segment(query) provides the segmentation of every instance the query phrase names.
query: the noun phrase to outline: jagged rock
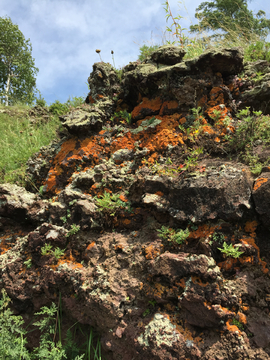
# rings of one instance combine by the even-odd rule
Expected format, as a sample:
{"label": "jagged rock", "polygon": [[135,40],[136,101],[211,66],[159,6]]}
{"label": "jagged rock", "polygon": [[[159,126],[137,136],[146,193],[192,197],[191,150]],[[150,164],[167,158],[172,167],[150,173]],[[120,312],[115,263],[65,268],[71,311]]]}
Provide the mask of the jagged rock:
{"label": "jagged rock", "polygon": [[150,273],[156,276],[160,276],[165,277],[171,282],[177,281],[186,276],[197,275],[205,281],[212,279],[212,280],[217,279],[221,275],[219,267],[215,263],[214,259],[205,255],[194,255],[186,253],[180,253],[176,254],[168,253],[164,253],[155,260],[151,261],[151,268]]}
{"label": "jagged rock", "polygon": [[255,181],[253,189],[253,193],[252,193],[255,205],[256,212],[258,213],[261,220],[266,227],[270,228],[270,173],[268,172],[263,172]]}
{"label": "jagged rock", "polygon": [[178,63],[181,62],[186,53],[186,52],[183,48],[170,45],[165,45],[160,47],[151,54],[150,59],[156,63],[160,64],[169,65],[173,65]]}
{"label": "jagged rock", "polygon": [[61,116],[60,119],[64,127],[68,130],[70,134],[79,135],[77,134],[91,135],[101,130],[104,120],[105,122],[106,117],[105,113],[98,109],[99,108],[95,108],[88,111],[86,111],[79,109],[73,111],[64,116]]}
{"label": "jagged rock", "polygon": [[[242,167],[236,166],[222,166],[214,171],[211,170],[203,175],[197,174],[197,176],[179,180],[167,177],[150,176],[143,178],[138,178],[132,185],[130,189],[130,199],[136,203],[151,207],[158,212],[167,213],[176,221],[191,221],[195,223],[218,218],[226,220],[236,220],[241,218],[247,210],[251,209],[251,190],[248,179]],[[151,201],[150,194],[155,194],[160,191],[163,195],[154,196]]]}
{"label": "jagged rock", "polygon": [[43,201],[35,194],[29,192],[25,190],[25,189],[14,184],[2,184],[0,187],[0,216],[1,216],[13,219],[19,222],[42,222],[46,221],[48,215],[47,208],[48,206],[47,201]]}
{"label": "jagged rock", "polygon": [[120,82],[118,78],[117,74],[114,68],[108,63],[99,62],[93,65],[93,70],[88,79],[89,86],[90,92],[87,98],[87,102],[93,102],[98,100],[104,96],[112,97],[119,92],[120,86]]}
{"label": "jagged rock", "polygon": [[133,159],[134,155],[132,150],[124,149],[120,149],[118,150],[112,154],[112,158],[117,164],[121,163],[125,161],[129,161],[129,160]]}
{"label": "jagged rock", "polygon": [[[129,106],[134,107],[140,102],[141,97],[147,96],[149,99],[159,96],[166,98],[168,91],[172,93],[171,100],[177,101],[179,107],[176,107],[175,111],[185,110],[184,104],[188,108],[196,105],[194,99],[203,97],[205,94],[205,90],[209,87],[209,83],[213,83],[214,87],[217,80],[214,74],[218,72],[227,77],[234,74],[241,72],[243,68],[243,50],[240,48],[229,49],[217,50],[212,49],[193,59],[180,62],[173,65],[159,68],[157,64],[151,63],[130,65],[124,68],[123,73],[124,75],[122,85],[124,94],[123,99]],[[179,47],[174,50],[179,52]],[[220,81],[218,85],[223,85]]]}

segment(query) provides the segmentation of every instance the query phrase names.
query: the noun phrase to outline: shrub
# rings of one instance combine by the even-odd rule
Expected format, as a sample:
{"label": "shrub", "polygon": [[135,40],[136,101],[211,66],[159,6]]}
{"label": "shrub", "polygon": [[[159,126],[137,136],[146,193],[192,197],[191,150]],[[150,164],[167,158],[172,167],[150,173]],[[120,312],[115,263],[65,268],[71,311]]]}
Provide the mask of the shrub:
{"label": "shrub", "polygon": [[65,103],[66,104],[62,104],[59,100],[57,100],[49,106],[49,111],[53,114],[59,116],[64,114],[68,112],[69,110],[69,106]]}
{"label": "shrub", "polygon": [[255,42],[257,43],[253,43],[248,46],[245,50],[244,54],[244,58],[247,62],[248,61],[265,60],[269,62],[270,60],[270,44],[269,42],[259,41]]}
{"label": "shrub", "polygon": [[139,48],[140,52],[139,59],[141,62],[143,61],[149,56],[156,50],[159,48],[159,45],[153,45],[147,46],[149,45],[144,45]]}

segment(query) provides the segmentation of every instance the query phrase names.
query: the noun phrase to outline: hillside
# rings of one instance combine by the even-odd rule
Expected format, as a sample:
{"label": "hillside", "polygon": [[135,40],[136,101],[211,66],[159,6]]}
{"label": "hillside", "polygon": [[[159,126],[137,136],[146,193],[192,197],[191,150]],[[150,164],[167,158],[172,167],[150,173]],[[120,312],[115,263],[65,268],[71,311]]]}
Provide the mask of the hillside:
{"label": "hillside", "polygon": [[[269,276],[270,250],[269,236],[270,218],[270,122],[270,63],[263,61],[244,63],[242,48],[209,50],[194,59],[184,60],[185,51],[181,48],[168,45],[159,48],[143,62],[131,63],[124,68],[121,77],[109,63],[95,63],[88,80],[90,91],[84,104],[59,117],[63,127],[51,144],[42,148],[28,160],[25,187],[7,183],[0,185],[0,266],[1,276],[0,289],[4,289],[13,302],[12,309],[26,320],[43,307],[61,303],[63,332],[77,322],[86,329],[93,328],[99,334],[104,358],[108,360],[155,359],[223,360],[270,359],[270,280]],[[28,336],[28,349],[38,345],[39,332]]]}

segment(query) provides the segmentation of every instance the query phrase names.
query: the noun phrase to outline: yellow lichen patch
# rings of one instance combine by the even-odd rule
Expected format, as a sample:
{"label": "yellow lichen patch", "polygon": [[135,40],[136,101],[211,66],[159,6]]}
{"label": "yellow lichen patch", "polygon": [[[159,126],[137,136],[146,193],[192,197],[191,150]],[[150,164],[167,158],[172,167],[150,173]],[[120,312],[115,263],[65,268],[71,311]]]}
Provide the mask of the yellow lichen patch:
{"label": "yellow lichen patch", "polygon": [[259,188],[260,188],[262,184],[267,182],[269,180],[266,178],[258,178],[255,182],[253,189],[255,191]]}

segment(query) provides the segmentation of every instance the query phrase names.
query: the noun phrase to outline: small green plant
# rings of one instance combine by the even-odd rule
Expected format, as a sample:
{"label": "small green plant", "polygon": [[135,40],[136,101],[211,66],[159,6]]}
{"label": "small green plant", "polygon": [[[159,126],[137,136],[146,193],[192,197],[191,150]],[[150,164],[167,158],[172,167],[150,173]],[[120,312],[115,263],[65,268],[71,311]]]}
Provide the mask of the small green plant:
{"label": "small green plant", "polygon": [[56,259],[60,259],[64,254],[65,253],[65,249],[61,249],[58,247],[56,247],[51,253]]}
{"label": "small green plant", "polygon": [[220,120],[222,113],[222,111],[214,109],[213,112],[212,116],[211,114],[210,116],[212,120],[216,123]]}
{"label": "small green plant", "polygon": [[67,217],[65,216],[61,217],[60,218],[64,224],[67,223]]}
{"label": "small green plant", "polygon": [[190,168],[194,167],[198,165],[198,161],[199,155],[203,153],[203,148],[195,148],[197,149],[192,149],[189,155],[185,161],[185,163],[183,167],[180,167],[179,171],[183,172],[181,171],[187,170]]}
{"label": "small green plant", "polygon": [[104,211],[109,212],[110,216],[114,216],[117,209],[123,208],[127,210],[127,211],[131,211],[130,205],[120,199],[121,195],[117,194],[109,194],[111,193],[105,191],[103,195],[100,197],[95,197],[97,206],[99,207],[98,211]]}
{"label": "small green plant", "polygon": [[69,237],[79,232],[80,228],[80,225],[73,224],[72,223],[71,228],[65,236],[68,237]]}
{"label": "small green plant", "polygon": [[232,320],[232,324],[237,326],[239,329],[243,331],[244,329],[244,327],[242,323],[237,320],[238,319],[233,318]]}
{"label": "small green plant", "polygon": [[127,124],[131,124],[132,118],[131,119],[131,114],[126,111],[128,110],[122,110],[124,111],[115,112],[113,116],[109,119],[112,121],[115,121],[115,119],[124,119],[120,122],[126,122]]}
{"label": "small green plant", "polygon": [[228,245],[225,241],[222,248],[218,248],[226,257],[230,257],[237,258],[239,257],[244,253],[238,250],[238,249],[240,245],[239,245],[235,247],[232,244]]}
{"label": "small green plant", "polygon": [[257,82],[263,79],[264,75],[262,72],[257,72],[255,77],[252,79],[256,82]]}
{"label": "small green plant", "polygon": [[32,259],[31,258],[27,260],[24,262],[24,264],[28,269],[32,267]]}
{"label": "small green plant", "polygon": [[176,230],[165,226],[162,226],[160,230],[159,228],[157,231],[158,232],[160,237],[163,239],[173,243],[177,243],[179,245],[183,244],[190,234],[189,229],[187,228],[184,230],[180,229]]}
{"label": "small green plant", "polygon": [[41,248],[41,255],[44,256],[53,256],[57,259],[64,255],[65,251],[65,249],[62,250],[58,247],[56,247],[53,251],[53,248],[51,244],[44,244],[46,245]]}
{"label": "small green plant", "polygon": [[217,242],[218,243],[224,242],[225,241],[225,237],[222,233],[218,232],[215,232],[212,236],[213,241]]}
{"label": "small green plant", "polygon": [[143,313],[143,317],[145,317],[150,314],[150,310],[148,307]]}
{"label": "small green plant", "polygon": [[45,244],[41,249],[41,255],[43,256],[50,255],[53,247],[52,246],[51,244]]}

